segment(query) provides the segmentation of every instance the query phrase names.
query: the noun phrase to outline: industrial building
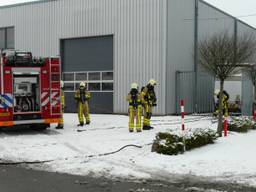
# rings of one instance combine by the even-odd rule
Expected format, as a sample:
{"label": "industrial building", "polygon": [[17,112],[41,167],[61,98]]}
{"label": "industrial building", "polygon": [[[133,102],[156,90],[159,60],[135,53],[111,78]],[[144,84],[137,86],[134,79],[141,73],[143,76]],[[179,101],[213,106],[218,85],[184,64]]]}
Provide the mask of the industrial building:
{"label": "industrial building", "polygon": [[0,48],[14,48],[20,50],[30,51],[36,56],[60,56],[62,60],[62,76],[65,83],[65,89],[67,112],[75,112],[74,92],[81,81],[87,81],[89,90],[92,92],[91,111],[95,113],[127,113],[127,104],[125,98],[132,82],[137,82],[140,86],[145,86],[150,78],[154,78],[157,82],[156,91],[158,99],[158,104],[154,113],[160,115],[179,113],[179,99],[185,99],[185,107],[187,112],[206,112],[212,110],[213,104],[214,78],[202,72],[198,63],[197,43],[203,38],[208,37],[217,32],[228,31],[233,34],[241,34],[245,32],[255,32],[254,28],[228,14],[201,0],[43,0],[33,2],[0,7]]}

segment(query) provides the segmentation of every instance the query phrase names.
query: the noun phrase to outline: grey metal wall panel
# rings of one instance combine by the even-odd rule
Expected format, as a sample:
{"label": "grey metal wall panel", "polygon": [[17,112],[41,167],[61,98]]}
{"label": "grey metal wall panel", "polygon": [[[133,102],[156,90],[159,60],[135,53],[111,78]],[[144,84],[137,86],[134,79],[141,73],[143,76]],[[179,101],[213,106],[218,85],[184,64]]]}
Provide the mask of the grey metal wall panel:
{"label": "grey metal wall panel", "polygon": [[[238,20],[237,23],[237,34],[238,38],[241,37],[245,36],[243,35],[247,36],[251,35],[256,37],[256,29],[246,24],[241,21]],[[256,53],[253,58],[251,58],[246,62],[251,63],[255,63],[256,59]]]}
{"label": "grey metal wall panel", "polygon": [[[228,32],[232,35],[234,35],[235,31],[235,20],[233,17],[218,9],[203,1],[199,0],[198,7],[199,11],[198,12],[198,42],[200,43],[201,40],[204,40],[211,37],[212,35],[227,31]],[[198,65],[198,70],[204,72],[205,72],[205,69],[201,67],[203,66]]]}
{"label": "grey metal wall panel", "polygon": [[150,78],[154,78],[159,82],[156,88],[159,103],[155,113],[160,114],[165,114],[166,78],[165,79],[166,65],[166,8],[167,0],[59,0],[47,2],[7,8],[1,9],[0,14],[0,27],[15,26],[15,48],[19,49],[32,51],[35,55],[39,56],[59,55],[60,39],[106,35],[114,35],[114,98],[114,113],[125,113],[127,110],[127,104],[125,100],[125,96],[130,88],[130,83],[137,82],[141,85],[145,85]]}
{"label": "grey metal wall panel", "polygon": [[193,60],[194,52],[193,53],[194,45],[194,27],[195,3],[193,0],[189,1],[185,0],[172,0],[168,2],[168,17],[167,21],[168,25],[167,36],[167,68],[166,73],[167,91],[166,101],[167,107],[167,113],[172,114],[176,112],[176,108],[175,91],[175,75],[176,71],[192,71],[194,68]]}
{"label": "grey metal wall panel", "polygon": [[251,116],[252,114],[253,95],[253,85],[251,80],[246,72],[243,72],[242,75],[242,99],[241,97],[242,102],[242,106],[241,107],[243,116],[244,115]]}
{"label": "grey metal wall panel", "polygon": [[195,112],[200,113],[211,112],[213,111],[214,103],[213,93],[214,87],[214,78],[204,73],[199,73],[198,76],[198,84],[197,89],[198,87],[197,102],[198,106],[197,107],[197,111],[195,111],[195,104],[196,102],[194,93],[195,85],[195,72],[193,71],[189,71],[185,72],[177,72],[176,75],[177,86],[176,109],[176,113],[180,113],[180,109],[179,102],[181,99],[184,100],[185,104],[185,112],[188,113],[193,113]]}
{"label": "grey metal wall panel", "polygon": [[113,71],[113,36],[98,36],[100,37],[84,38],[70,39],[62,40],[61,44],[61,48],[62,66],[62,71],[65,72],[88,71]]}
{"label": "grey metal wall panel", "polygon": [[198,87],[197,94],[197,104],[198,104],[196,113],[200,113],[213,112],[214,108],[214,90],[215,86],[214,81],[215,83],[214,77],[213,77],[206,73],[199,73],[198,76],[198,84],[197,89]]}
{"label": "grey metal wall panel", "polygon": [[198,7],[199,6],[198,20],[198,24],[199,40],[207,38],[216,33],[222,32],[226,31],[232,33],[230,34],[234,34],[235,28],[234,30],[235,24],[235,19],[229,15],[221,11],[202,1],[199,1]]}
{"label": "grey metal wall panel", "polygon": [[[252,115],[253,94],[253,85],[248,73],[244,72],[242,74],[242,114],[245,115]],[[256,30],[250,26],[240,21],[238,21],[237,24],[237,36],[252,35],[256,35]],[[255,61],[256,57],[252,58],[251,58],[246,62],[251,63],[255,63]]]}
{"label": "grey metal wall panel", "polygon": [[193,113],[194,111],[194,96],[193,92],[195,83],[194,79],[195,77],[195,73],[193,72],[177,72],[176,74],[177,86],[176,111],[177,114],[180,114],[181,110],[180,109],[180,100],[184,100],[185,113]]}
{"label": "grey metal wall panel", "polygon": [[[109,92],[102,93],[92,92],[91,94],[91,98],[89,104],[90,109],[90,113],[108,114],[113,113],[113,93]],[[76,103],[74,99],[74,93],[68,92],[66,92],[65,95],[65,101],[66,107],[65,112],[70,113],[76,113],[77,111]]]}

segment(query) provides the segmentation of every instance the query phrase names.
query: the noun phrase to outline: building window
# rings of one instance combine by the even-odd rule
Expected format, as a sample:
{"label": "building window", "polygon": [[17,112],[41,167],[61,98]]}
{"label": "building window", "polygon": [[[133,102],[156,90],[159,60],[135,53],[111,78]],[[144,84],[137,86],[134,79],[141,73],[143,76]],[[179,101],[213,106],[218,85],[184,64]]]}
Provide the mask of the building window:
{"label": "building window", "polygon": [[74,89],[74,83],[65,83],[64,86],[64,90],[67,91],[72,91],[73,93]]}
{"label": "building window", "polygon": [[103,72],[102,75],[102,80],[113,80],[113,72]]}
{"label": "building window", "polygon": [[64,73],[63,76],[63,80],[66,81],[74,81],[74,73]]}
{"label": "building window", "polygon": [[113,89],[113,83],[102,83],[102,90],[105,91],[112,91]]}
{"label": "building window", "polygon": [[14,49],[15,47],[15,32],[14,27],[8,27],[6,28],[0,28],[0,49]]}
{"label": "building window", "polygon": [[76,81],[86,81],[87,79],[87,73],[76,73],[76,79],[75,77]]}
{"label": "building window", "polygon": [[94,91],[100,91],[101,89],[100,83],[89,83],[89,90]]}
{"label": "building window", "polygon": [[5,47],[5,29],[1,29],[0,27],[0,49],[4,49]]}
{"label": "building window", "polygon": [[100,72],[90,72],[89,75],[89,80],[100,80]]}
{"label": "building window", "polygon": [[63,80],[65,85],[64,87],[64,91],[67,92],[73,92],[79,88],[81,82],[85,82],[87,85],[86,89],[87,89],[92,92],[113,92],[113,71],[106,71],[92,72],[88,71],[86,72],[80,71],[78,72],[63,72],[62,76],[62,80]]}
{"label": "building window", "polygon": [[6,48],[9,49],[14,49],[15,45],[14,44],[14,27],[9,27],[11,28],[6,28]]}

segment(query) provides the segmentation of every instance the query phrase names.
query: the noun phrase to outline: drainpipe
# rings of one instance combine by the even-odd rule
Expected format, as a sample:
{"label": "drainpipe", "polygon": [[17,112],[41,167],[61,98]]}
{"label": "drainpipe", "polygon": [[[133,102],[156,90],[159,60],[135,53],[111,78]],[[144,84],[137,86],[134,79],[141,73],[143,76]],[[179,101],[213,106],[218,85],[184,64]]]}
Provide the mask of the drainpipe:
{"label": "drainpipe", "polygon": [[194,70],[195,74],[194,85],[195,83],[194,90],[194,112],[197,113],[198,111],[198,95],[197,91],[198,87],[198,0],[195,0],[195,11],[194,28]]}
{"label": "drainpipe", "polygon": [[4,85],[3,80],[4,82],[3,73],[4,75],[3,70],[3,62],[2,55],[2,51],[0,48],[0,66],[1,70],[0,68],[1,74],[1,80],[0,78],[1,84],[1,90],[0,94],[3,95],[4,93]]}

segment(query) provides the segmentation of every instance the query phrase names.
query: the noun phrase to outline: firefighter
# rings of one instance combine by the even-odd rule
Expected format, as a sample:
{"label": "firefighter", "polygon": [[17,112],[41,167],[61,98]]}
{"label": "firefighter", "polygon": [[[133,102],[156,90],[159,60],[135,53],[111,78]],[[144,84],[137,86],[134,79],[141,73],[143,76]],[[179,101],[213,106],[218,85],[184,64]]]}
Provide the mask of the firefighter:
{"label": "firefighter", "polygon": [[79,89],[76,91],[75,95],[75,99],[77,104],[78,112],[79,123],[78,126],[84,126],[84,118],[85,116],[86,124],[89,125],[90,123],[89,105],[90,94],[91,93],[86,90],[86,83],[81,81]]}
{"label": "firefighter", "polygon": [[136,128],[137,132],[141,132],[141,97],[140,92],[139,92],[137,83],[132,83],[131,85],[131,89],[127,97],[127,101],[129,102],[129,108],[128,112],[129,116],[129,131],[132,132],[133,132],[135,127],[134,126],[134,122],[136,118]]}
{"label": "firefighter", "polygon": [[[223,109],[223,114],[226,118],[228,115],[228,105],[229,95],[224,89],[223,91],[223,97],[222,101]],[[220,94],[219,90],[217,93],[215,90],[215,94],[217,98],[217,103],[216,101],[214,116],[217,116],[219,112],[219,104],[220,100],[219,96],[220,98]]]}
{"label": "firefighter", "polygon": [[60,92],[61,98],[60,96],[61,102],[61,117],[60,122],[57,126],[56,129],[63,129],[64,127],[64,121],[63,116],[65,107],[65,103],[64,90],[64,83],[65,82],[61,81],[61,88]]}
{"label": "firefighter", "polygon": [[156,102],[157,101],[155,93],[154,88],[156,84],[156,81],[154,79],[150,79],[146,87],[144,87],[141,93],[141,99],[144,111],[143,128],[143,130],[149,130],[154,128],[151,126],[150,125],[150,121],[152,114],[152,108],[156,106],[157,105]]}

